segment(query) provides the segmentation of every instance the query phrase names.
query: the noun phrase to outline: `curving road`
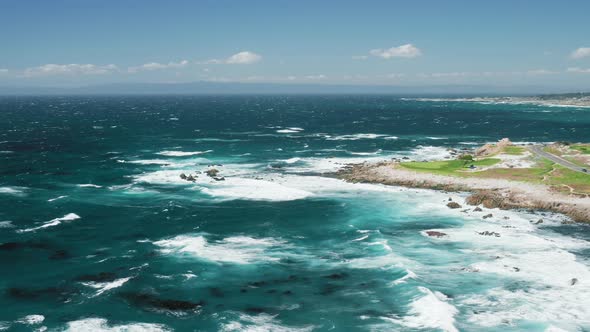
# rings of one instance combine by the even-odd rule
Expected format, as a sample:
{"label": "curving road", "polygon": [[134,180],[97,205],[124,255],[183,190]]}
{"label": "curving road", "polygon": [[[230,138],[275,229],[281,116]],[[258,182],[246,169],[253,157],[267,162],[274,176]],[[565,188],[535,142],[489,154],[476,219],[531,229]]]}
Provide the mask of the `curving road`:
{"label": "curving road", "polygon": [[547,152],[543,150],[544,146],[542,145],[534,145],[528,147],[531,152],[535,154],[550,160],[557,164],[558,164],[571,170],[581,172],[586,174],[590,174],[584,171],[586,169],[583,167],[581,167],[575,164],[556,155]]}

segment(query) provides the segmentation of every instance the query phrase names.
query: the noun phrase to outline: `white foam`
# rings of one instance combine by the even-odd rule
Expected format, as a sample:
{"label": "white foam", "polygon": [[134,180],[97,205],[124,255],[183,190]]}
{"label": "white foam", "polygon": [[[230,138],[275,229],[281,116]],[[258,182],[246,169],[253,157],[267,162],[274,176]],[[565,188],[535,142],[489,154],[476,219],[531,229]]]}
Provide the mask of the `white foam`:
{"label": "white foam", "polygon": [[20,187],[0,187],[0,194],[6,194],[11,195],[20,196],[24,195],[24,188]]}
{"label": "white foam", "polygon": [[293,158],[291,158],[284,160],[283,161],[288,164],[293,164],[301,160],[301,158],[295,157]]}
{"label": "white foam", "polygon": [[75,220],[80,218],[81,217],[74,213],[70,213],[62,217],[53,219],[47,222],[42,225],[37,227],[20,230],[18,231],[21,232],[29,232],[50,227],[56,226],[62,223],[63,222],[67,222]]}
{"label": "white foam", "polygon": [[128,278],[123,278],[117,279],[111,282],[101,282],[103,283],[95,282],[83,282],[82,284],[88,287],[92,288],[97,289],[97,292],[91,297],[95,297],[100,295],[109,290],[120,287],[124,284],[129,280],[132,278],[130,277],[126,277]]}
{"label": "white foam", "polygon": [[213,262],[224,263],[249,264],[259,262],[270,262],[277,261],[279,258],[275,256],[271,252],[273,248],[286,246],[284,242],[271,238],[253,238],[245,236],[236,236],[226,238],[220,241],[210,242],[202,235],[181,235],[170,239],[154,242],[154,244],[162,248],[163,253],[188,255]]}
{"label": "white foam", "polygon": [[0,229],[3,228],[10,228],[14,227],[14,224],[13,226],[12,221],[0,221]]}
{"label": "white foam", "polygon": [[443,294],[439,292],[434,292],[425,287],[417,287],[423,296],[417,298],[411,303],[408,311],[409,315],[405,316],[400,319],[383,318],[410,328],[421,328],[438,329],[449,332],[458,332],[458,329],[454,326],[455,320],[454,316],[459,312],[452,304],[448,303],[448,298]]}
{"label": "white foam", "polygon": [[46,200],[49,202],[51,202],[61,199],[68,197],[67,195],[64,195],[60,196]]}
{"label": "white foam", "polygon": [[157,154],[165,156],[176,157],[190,156],[203,154],[208,153],[214,151],[212,150],[208,150],[204,151],[194,151],[190,152],[180,151],[162,151],[157,153]]}
{"label": "white foam", "polygon": [[74,321],[68,322],[65,332],[166,332],[173,331],[163,324],[143,323],[134,323],[118,325],[110,325],[107,320],[102,318],[87,318]]}
{"label": "white foam", "polygon": [[309,325],[302,327],[291,327],[283,325],[276,318],[276,316],[265,314],[253,315],[239,314],[238,320],[223,324],[221,331],[228,332],[232,332],[236,331],[243,332],[309,332],[313,330],[315,326]]}
{"label": "white foam", "polygon": [[327,141],[328,140],[336,140],[334,141],[343,140],[353,140],[370,139],[374,139],[387,136],[387,135],[380,134],[366,133],[360,133],[358,134],[342,135],[331,137],[333,136],[325,136]]}
{"label": "white foam", "polygon": [[304,129],[298,128],[289,128],[287,129],[281,129],[275,131],[278,133],[298,133]]}
{"label": "white foam", "polygon": [[284,201],[302,199],[313,195],[311,192],[289,187],[270,181],[231,177],[209,188],[202,189],[202,192],[211,196],[223,198],[236,199],[257,200],[280,201]]}
{"label": "white foam", "polygon": [[86,187],[93,188],[102,188],[102,186],[94,184],[79,184],[76,186],[84,188]]}
{"label": "white foam", "polygon": [[30,325],[37,325],[42,323],[45,319],[46,318],[42,315],[38,315],[34,314],[35,315],[28,315],[24,317],[17,320],[18,323]]}

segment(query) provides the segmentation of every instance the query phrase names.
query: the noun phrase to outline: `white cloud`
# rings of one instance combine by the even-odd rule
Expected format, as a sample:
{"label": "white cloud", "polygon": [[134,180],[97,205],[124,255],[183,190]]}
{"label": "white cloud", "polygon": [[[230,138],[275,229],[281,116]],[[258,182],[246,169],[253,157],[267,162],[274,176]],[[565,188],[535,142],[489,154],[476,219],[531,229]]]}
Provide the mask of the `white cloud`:
{"label": "white cloud", "polygon": [[251,64],[256,63],[262,60],[262,56],[253,52],[247,51],[243,51],[232,55],[225,59],[211,59],[206,61],[198,62],[196,64]]}
{"label": "white cloud", "polygon": [[586,57],[590,57],[590,47],[581,47],[572,52],[570,56],[573,59],[580,59]]}
{"label": "white cloud", "polygon": [[577,67],[567,68],[567,72],[574,73],[590,74],[590,68],[585,68],[587,69]]}
{"label": "white cloud", "polygon": [[43,76],[50,75],[98,75],[111,73],[119,69],[113,64],[106,65],[82,64],[46,64],[41,66],[26,68],[23,73],[25,77]]}
{"label": "white cloud", "polygon": [[0,68],[0,73],[7,73],[8,71],[8,69],[2,68]]}
{"label": "white cloud", "polygon": [[316,75],[311,75],[305,76],[306,79],[313,80],[319,80],[326,79],[327,77],[327,76],[323,74],[320,74]]}
{"label": "white cloud", "polygon": [[386,59],[397,57],[408,58],[414,58],[422,55],[421,50],[411,44],[407,44],[396,47],[394,47],[387,49],[374,49],[370,51],[371,55],[379,57]]}
{"label": "white cloud", "polygon": [[529,75],[549,75],[558,74],[559,72],[547,70],[545,69],[537,69],[535,70],[530,70],[526,72]]}
{"label": "white cloud", "polygon": [[226,63],[231,64],[250,64],[255,63],[261,60],[262,58],[261,56],[255,53],[246,51],[245,51],[234,54],[227,59],[226,58]]}
{"label": "white cloud", "polygon": [[153,62],[144,64],[139,66],[129,67],[128,70],[129,73],[134,73],[142,71],[148,71],[168,69],[179,68],[185,67],[189,63],[187,60],[183,60],[179,62],[171,62],[162,64],[162,63]]}

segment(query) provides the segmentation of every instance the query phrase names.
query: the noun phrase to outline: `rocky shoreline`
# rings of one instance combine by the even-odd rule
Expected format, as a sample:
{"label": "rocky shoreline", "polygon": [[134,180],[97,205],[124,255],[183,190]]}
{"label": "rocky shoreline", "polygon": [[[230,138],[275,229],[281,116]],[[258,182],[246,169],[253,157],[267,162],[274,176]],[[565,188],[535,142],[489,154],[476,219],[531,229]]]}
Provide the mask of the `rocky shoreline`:
{"label": "rocky shoreline", "polygon": [[470,192],[465,203],[475,206],[482,206],[486,208],[543,210],[565,214],[575,222],[590,222],[590,199],[572,196],[553,192],[546,186],[500,179],[466,178],[439,175],[417,172],[400,168],[397,162],[382,162],[374,164],[365,163],[349,165],[336,173],[335,177],[351,182],[371,183],[454,192]]}

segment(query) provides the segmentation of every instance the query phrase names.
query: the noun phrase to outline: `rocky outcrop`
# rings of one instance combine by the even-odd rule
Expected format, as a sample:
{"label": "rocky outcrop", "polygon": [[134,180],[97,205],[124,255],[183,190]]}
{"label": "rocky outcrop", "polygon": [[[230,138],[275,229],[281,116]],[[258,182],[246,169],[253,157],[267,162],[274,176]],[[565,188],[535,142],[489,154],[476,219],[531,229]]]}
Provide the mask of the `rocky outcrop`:
{"label": "rocky outcrop", "polygon": [[217,176],[219,172],[219,170],[215,168],[211,168],[209,169],[205,172],[207,176],[212,177],[213,177],[213,178]]}
{"label": "rocky outcrop", "polygon": [[457,209],[462,207],[459,203],[455,202],[450,202],[447,204],[447,208],[448,207],[452,209]]}
{"label": "rocky outcrop", "polygon": [[478,157],[484,157],[493,155],[502,152],[505,147],[512,145],[512,142],[507,138],[503,138],[495,144],[489,144],[491,143],[486,144],[479,148],[475,150],[475,155]]}

